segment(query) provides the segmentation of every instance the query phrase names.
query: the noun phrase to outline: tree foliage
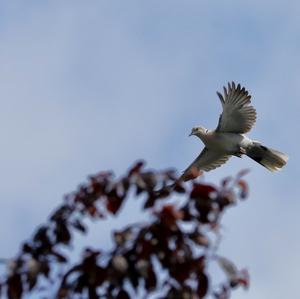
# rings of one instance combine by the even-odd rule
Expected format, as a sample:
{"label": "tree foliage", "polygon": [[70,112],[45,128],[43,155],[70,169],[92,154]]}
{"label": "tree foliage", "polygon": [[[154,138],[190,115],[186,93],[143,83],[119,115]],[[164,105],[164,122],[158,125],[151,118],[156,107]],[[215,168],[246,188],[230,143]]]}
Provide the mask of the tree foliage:
{"label": "tree foliage", "polygon": [[[32,238],[25,242],[16,258],[10,261],[7,272],[0,283],[4,296],[10,299],[18,299],[31,292],[37,292],[49,294],[44,298],[115,298],[119,299],[136,298],[177,298],[192,299],[212,297],[220,299],[229,298],[231,290],[239,286],[248,287],[248,275],[246,270],[240,270],[228,259],[219,255],[217,251],[221,236],[221,217],[226,209],[247,196],[248,188],[242,177],[246,172],[239,173],[236,178],[225,178],[218,187],[198,181],[187,183],[182,182],[173,171],[150,171],[145,168],[143,163],[139,162],[130,169],[127,174],[117,179],[110,172],[102,172],[89,178],[88,183],[81,185],[77,191],[65,197],[62,203],[50,216],[48,221],[37,229]],[[88,218],[103,221],[109,215],[118,216],[127,200],[132,200],[136,197],[143,202],[143,208],[149,215],[147,222],[131,224],[118,231],[113,231],[113,247],[108,251],[101,249],[95,250],[88,247],[84,250],[81,260],[75,263],[70,261],[66,252],[74,237],[74,232],[87,233],[87,228],[84,220]],[[212,283],[214,275],[209,275],[208,268],[211,263],[215,263],[225,272],[225,280],[216,285]]]}

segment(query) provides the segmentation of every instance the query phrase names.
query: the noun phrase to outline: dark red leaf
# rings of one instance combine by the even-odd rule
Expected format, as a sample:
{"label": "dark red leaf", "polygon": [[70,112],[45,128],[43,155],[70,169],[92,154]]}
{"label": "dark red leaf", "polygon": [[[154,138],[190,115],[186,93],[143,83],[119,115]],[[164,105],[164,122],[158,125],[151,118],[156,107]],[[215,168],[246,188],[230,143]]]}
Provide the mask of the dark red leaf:
{"label": "dark red leaf", "polygon": [[29,290],[32,290],[36,284],[37,282],[37,273],[32,275],[30,274],[28,274],[27,277],[27,281],[29,288]]}
{"label": "dark red leaf", "polygon": [[100,286],[103,282],[107,280],[107,272],[108,272],[106,268],[103,268],[99,266],[95,266],[93,271],[93,275],[94,279],[93,284],[96,286]]}
{"label": "dark red leaf", "polygon": [[151,242],[150,240],[146,240],[144,239],[139,242],[138,241],[137,247],[136,249],[139,256],[140,257],[144,259],[149,259],[150,255],[154,252],[155,248],[155,247]]}
{"label": "dark red leaf", "polygon": [[126,177],[122,179],[122,184],[125,192],[127,192],[130,186],[130,182],[128,178]]}
{"label": "dark red leaf", "polygon": [[139,280],[139,276],[138,274],[134,272],[135,273],[132,273],[129,275],[129,279],[134,289],[135,287],[135,290],[138,286]]}
{"label": "dark red leaf", "polygon": [[25,253],[31,253],[32,252],[32,248],[28,243],[24,243],[23,246],[22,251]]}
{"label": "dark red leaf", "polygon": [[116,298],[117,299],[130,299],[130,297],[127,292],[127,290],[126,292],[123,288],[122,290],[120,290]]}
{"label": "dark red leaf", "polygon": [[209,198],[212,192],[217,192],[216,188],[210,185],[200,184],[194,184],[193,189],[190,195],[190,198],[195,198],[193,199],[202,198]]}
{"label": "dark red leaf", "polygon": [[98,299],[99,297],[97,294],[96,290],[93,286],[89,286],[88,291],[88,296],[89,294],[88,298],[91,299]]}
{"label": "dark red leaf", "polygon": [[202,272],[201,274],[198,274],[198,287],[197,289],[199,298],[204,298],[206,296],[208,289],[209,285],[209,281],[207,276],[206,274]]}
{"label": "dark red leaf", "polygon": [[190,276],[192,272],[193,265],[190,263],[186,263],[182,262],[184,263],[174,263],[171,268],[170,271],[170,275],[175,279],[181,284],[183,284]]}
{"label": "dark red leaf", "polygon": [[195,207],[199,214],[199,219],[201,223],[208,223],[212,221],[209,219],[209,215],[210,213],[213,209],[213,203],[211,199],[207,198],[200,198],[196,200]]}
{"label": "dark red leaf", "polygon": [[205,266],[206,257],[204,255],[199,257],[195,260],[195,262],[196,272],[199,273],[203,273]]}
{"label": "dark red leaf", "polygon": [[150,291],[155,288],[156,288],[157,282],[157,280],[155,272],[154,272],[151,263],[148,268],[147,274],[145,278],[145,286],[148,291]]}
{"label": "dark red leaf", "polygon": [[40,265],[40,272],[46,277],[48,277],[50,272],[50,268],[48,262],[44,261],[46,262],[41,262]]}
{"label": "dark red leaf", "polygon": [[69,243],[71,239],[71,235],[66,223],[64,222],[58,222],[57,224],[56,222],[56,227],[54,231],[54,232],[56,235],[56,243],[60,243],[69,244]]}
{"label": "dark red leaf", "polygon": [[9,277],[7,281],[7,297],[10,299],[19,299],[22,297],[23,291],[23,287],[22,283],[21,276],[20,274],[14,274],[14,275]]}
{"label": "dark red leaf", "polygon": [[107,198],[107,202],[106,207],[108,211],[115,215],[119,210],[123,202],[123,198],[121,198],[116,196],[112,196]]}
{"label": "dark red leaf", "polygon": [[149,195],[149,196],[145,202],[143,208],[145,209],[152,208],[154,205],[157,198],[152,195]]}
{"label": "dark red leaf", "polygon": [[83,292],[84,288],[88,285],[88,275],[87,277],[86,273],[81,274],[77,279],[75,284],[74,282],[74,289],[75,293],[79,293]]}
{"label": "dark red leaf", "polygon": [[91,184],[92,192],[96,197],[96,195],[99,196],[103,191],[103,186],[104,188],[103,182],[99,181],[99,179],[96,175],[96,177],[91,176],[90,178]]}
{"label": "dark red leaf", "polygon": [[97,210],[96,206],[92,205],[90,205],[87,207],[87,211],[90,216],[94,217],[98,214],[98,210]]}
{"label": "dark red leaf", "polygon": [[[121,299],[128,299],[133,292],[155,295],[151,292],[161,286],[168,293],[158,295],[168,299],[197,298],[205,298],[210,288],[210,296],[220,299],[228,299],[232,287],[249,287],[249,278],[246,271],[239,271],[227,260],[221,260],[221,266],[227,275],[227,279],[223,284],[209,288],[209,280],[205,269],[218,257],[215,250],[218,246],[221,225],[220,221],[222,212],[227,206],[237,202],[238,195],[245,197],[248,193],[248,186],[241,178],[246,172],[240,172],[236,178],[221,182],[224,185],[218,188],[208,184],[192,183],[184,185],[183,180],[188,180],[188,176],[178,179],[174,172],[151,172],[143,170],[143,162],[139,162],[132,168],[127,176],[116,179],[106,172],[90,178],[88,184],[82,185],[78,192],[72,193],[64,203],[55,210],[47,224],[39,229],[31,240],[23,244],[21,252],[9,269],[8,279],[0,283],[7,293],[8,299],[22,299],[23,293],[33,289],[37,292],[42,291],[43,279],[60,287],[57,298],[87,297],[94,299],[105,297]],[[115,241],[111,250],[101,252],[90,249],[86,250],[80,261],[70,265],[70,269],[66,270],[65,266],[61,268],[58,264],[67,262],[67,254],[60,250],[62,244],[70,244],[74,229],[86,233],[86,225],[84,219],[90,215],[99,220],[101,211],[105,214],[117,214],[128,197],[135,197],[134,190],[146,200],[145,207],[151,209],[152,215],[143,221],[129,225],[114,234]],[[156,264],[166,275],[156,277]],[[190,175],[198,176],[200,172],[191,170]],[[43,275],[40,286],[38,277]],[[214,251],[212,257],[210,249]],[[177,194],[182,192],[183,196]]]}
{"label": "dark red leaf", "polygon": [[43,245],[48,244],[50,244],[51,243],[49,238],[47,234],[48,228],[45,226],[41,226],[43,227],[40,227],[34,236],[33,240],[36,242],[39,242],[43,244]]}
{"label": "dark red leaf", "polygon": [[184,212],[180,210],[178,210],[172,205],[165,205],[159,214],[161,220],[165,225],[171,229],[175,225],[176,221],[182,219],[184,216]]}

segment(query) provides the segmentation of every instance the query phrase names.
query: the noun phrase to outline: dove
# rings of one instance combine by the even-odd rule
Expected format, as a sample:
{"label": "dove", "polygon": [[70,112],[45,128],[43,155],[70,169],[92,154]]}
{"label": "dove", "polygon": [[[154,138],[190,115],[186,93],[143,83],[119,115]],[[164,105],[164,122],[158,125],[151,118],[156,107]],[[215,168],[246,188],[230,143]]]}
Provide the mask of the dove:
{"label": "dove", "polygon": [[279,170],[287,163],[288,159],[287,155],[279,151],[275,150],[249,138],[244,134],[251,130],[256,121],[256,109],[251,105],[251,97],[246,89],[239,84],[229,83],[227,87],[223,87],[223,96],[219,91],[217,94],[221,102],[223,110],[219,118],[219,121],[216,129],[210,130],[202,126],[193,127],[190,136],[194,135],[201,139],[205,146],[200,154],[182,174],[181,179],[185,181],[190,179],[194,172],[209,171],[215,169],[228,161],[230,157],[235,156],[240,158],[244,155],[249,157],[272,172]]}

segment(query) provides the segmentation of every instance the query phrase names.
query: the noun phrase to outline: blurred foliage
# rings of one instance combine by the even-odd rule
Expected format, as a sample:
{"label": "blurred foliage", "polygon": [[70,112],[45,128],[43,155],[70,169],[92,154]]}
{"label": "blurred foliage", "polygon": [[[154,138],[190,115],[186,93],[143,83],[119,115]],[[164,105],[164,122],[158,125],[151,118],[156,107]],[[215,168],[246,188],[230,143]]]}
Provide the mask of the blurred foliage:
{"label": "blurred foliage", "polygon": [[[48,222],[37,229],[32,238],[24,243],[17,257],[9,261],[6,273],[0,282],[3,296],[10,299],[20,299],[30,292],[48,294],[42,298],[116,298],[120,299],[133,298],[147,298],[192,299],[211,297],[218,299],[229,298],[231,290],[239,286],[248,287],[249,281],[247,270],[240,270],[227,258],[218,255],[217,251],[220,240],[221,217],[226,209],[247,196],[248,190],[247,185],[243,178],[245,172],[239,173],[236,178],[225,178],[218,187],[194,180],[188,183],[183,182],[174,171],[146,171],[143,163],[139,162],[121,178],[115,179],[112,173],[102,172],[89,178],[89,182],[79,187],[78,191],[66,196],[63,202],[50,216]],[[117,217],[126,201],[135,198],[143,200],[143,210],[149,214],[148,221],[141,223],[130,224],[119,231],[113,231],[113,245],[110,251],[85,248],[80,261],[76,263],[71,262],[65,252],[73,240],[75,230],[87,235],[85,219],[104,220],[109,214]],[[226,280],[214,286],[208,272],[209,263],[215,263],[224,271]]]}

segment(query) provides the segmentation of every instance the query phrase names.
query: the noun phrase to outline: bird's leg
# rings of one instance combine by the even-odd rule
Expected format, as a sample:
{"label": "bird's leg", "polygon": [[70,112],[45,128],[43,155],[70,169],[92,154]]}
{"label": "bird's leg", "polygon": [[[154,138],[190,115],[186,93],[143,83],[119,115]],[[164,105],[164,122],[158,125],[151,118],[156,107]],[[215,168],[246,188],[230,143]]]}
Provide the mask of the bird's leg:
{"label": "bird's leg", "polygon": [[239,151],[241,154],[246,154],[246,148],[245,150],[242,146],[241,148],[240,146]]}
{"label": "bird's leg", "polygon": [[242,155],[245,154],[246,154],[246,150],[244,148],[240,147],[239,146],[239,150],[234,154],[236,157],[242,158]]}

